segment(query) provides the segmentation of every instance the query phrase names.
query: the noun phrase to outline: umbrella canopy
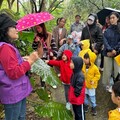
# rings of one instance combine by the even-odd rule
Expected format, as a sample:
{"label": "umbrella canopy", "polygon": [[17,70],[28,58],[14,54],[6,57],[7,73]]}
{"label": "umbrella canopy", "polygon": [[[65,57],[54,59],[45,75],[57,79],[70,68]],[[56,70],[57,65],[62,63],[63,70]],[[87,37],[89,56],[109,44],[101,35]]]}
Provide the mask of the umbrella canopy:
{"label": "umbrella canopy", "polygon": [[101,10],[97,13],[97,14],[100,24],[105,25],[105,21],[106,17],[110,15],[111,12],[118,12],[120,15],[120,10],[118,10],[110,8],[105,8]]}
{"label": "umbrella canopy", "polygon": [[33,27],[39,24],[52,20],[54,18],[50,13],[46,12],[41,12],[39,13],[28,14],[26,15],[25,16],[17,21],[17,23],[16,27],[18,31],[21,31],[27,29],[31,27]]}

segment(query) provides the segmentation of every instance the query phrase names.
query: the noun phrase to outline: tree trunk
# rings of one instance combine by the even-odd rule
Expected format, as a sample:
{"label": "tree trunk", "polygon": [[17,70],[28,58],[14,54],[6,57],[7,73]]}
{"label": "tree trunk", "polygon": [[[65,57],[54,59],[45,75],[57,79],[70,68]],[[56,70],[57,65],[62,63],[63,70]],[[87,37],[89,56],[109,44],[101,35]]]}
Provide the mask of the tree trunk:
{"label": "tree trunk", "polygon": [[43,0],[41,4],[42,4],[41,9],[41,11],[46,11],[46,0]]}

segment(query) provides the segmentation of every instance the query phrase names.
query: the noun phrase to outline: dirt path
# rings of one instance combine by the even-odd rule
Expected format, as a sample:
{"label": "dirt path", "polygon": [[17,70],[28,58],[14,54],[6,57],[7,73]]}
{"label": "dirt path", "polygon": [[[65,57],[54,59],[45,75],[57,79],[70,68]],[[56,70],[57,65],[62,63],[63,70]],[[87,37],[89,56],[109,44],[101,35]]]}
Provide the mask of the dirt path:
{"label": "dirt path", "polygon": [[[112,103],[111,98],[111,94],[106,91],[105,90],[102,85],[101,83],[101,79],[99,82],[99,85],[97,89],[97,114],[98,112],[97,116],[92,116],[90,111],[92,110],[90,108],[88,113],[86,113],[86,120],[108,120],[107,115],[109,110],[113,109],[114,107],[115,109],[115,105]],[[64,90],[63,85],[58,86],[56,89],[53,89],[51,86],[50,90],[52,94],[52,96],[51,94],[53,100],[59,102],[66,104],[65,103]],[[27,108],[27,120],[49,120],[51,119],[42,118],[38,117],[34,112],[34,108],[32,108],[28,103]],[[31,99],[36,101],[38,99],[35,93],[32,93],[29,97],[28,99]]]}
{"label": "dirt path", "polygon": [[[96,92],[97,96],[97,114],[98,112],[97,116],[92,116],[90,111],[92,110],[90,108],[88,113],[86,113],[86,120],[108,120],[107,113],[108,115],[108,111],[116,107],[115,106],[112,102],[111,99],[111,94],[106,91],[105,90],[102,85],[101,83],[101,79],[99,82],[99,85],[97,89],[97,94]],[[51,89],[52,93],[52,96],[54,100],[62,103],[65,103],[64,90],[62,85],[60,86],[56,89]]]}

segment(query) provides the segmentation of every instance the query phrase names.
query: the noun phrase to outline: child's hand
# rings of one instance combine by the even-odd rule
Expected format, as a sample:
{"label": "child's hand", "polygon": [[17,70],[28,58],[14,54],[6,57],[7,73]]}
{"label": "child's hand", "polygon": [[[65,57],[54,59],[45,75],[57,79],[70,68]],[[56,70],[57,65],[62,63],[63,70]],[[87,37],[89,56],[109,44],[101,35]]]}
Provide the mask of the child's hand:
{"label": "child's hand", "polygon": [[45,60],[45,63],[48,64],[49,60]]}
{"label": "child's hand", "polygon": [[50,52],[50,56],[54,56],[52,52]]}
{"label": "child's hand", "polygon": [[54,60],[56,60],[58,58],[54,56],[53,59]]}
{"label": "child's hand", "polygon": [[90,83],[92,86],[94,83],[94,81],[91,80]]}

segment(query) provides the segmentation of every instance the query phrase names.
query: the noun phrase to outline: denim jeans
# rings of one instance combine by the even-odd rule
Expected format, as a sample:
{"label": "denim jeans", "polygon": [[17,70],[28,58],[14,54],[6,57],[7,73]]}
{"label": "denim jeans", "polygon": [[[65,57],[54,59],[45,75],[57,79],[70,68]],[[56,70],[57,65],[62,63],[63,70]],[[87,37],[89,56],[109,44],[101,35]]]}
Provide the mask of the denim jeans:
{"label": "denim jeans", "polygon": [[87,94],[86,94],[84,103],[85,105],[89,105],[89,103],[90,103],[92,107],[96,107],[96,96],[94,95],[95,96],[90,96]]}
{"label": "denim jeans", "polygon": [[4,104],[5,114],[5,120],[25,120],[26,110],[26,98],[17,103],[13,104]]}

